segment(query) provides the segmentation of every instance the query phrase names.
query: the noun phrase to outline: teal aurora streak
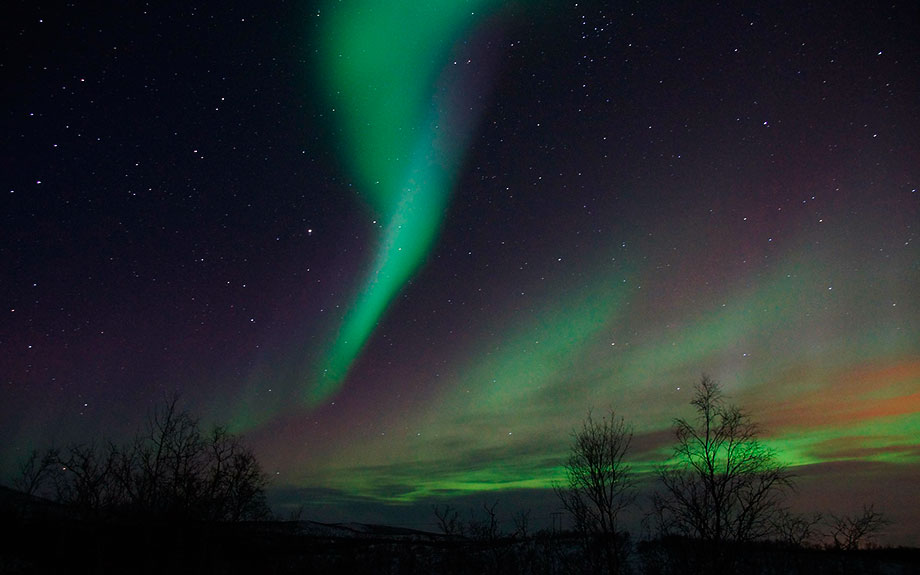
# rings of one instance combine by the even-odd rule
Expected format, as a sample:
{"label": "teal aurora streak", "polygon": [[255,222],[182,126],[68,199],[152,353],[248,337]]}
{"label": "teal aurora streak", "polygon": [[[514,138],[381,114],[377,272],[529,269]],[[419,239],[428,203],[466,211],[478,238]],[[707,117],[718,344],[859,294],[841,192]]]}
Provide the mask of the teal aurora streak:
{"label": "teal aurora streak", "polygon": [[323,40],[319,68],[332,106],[341,123],[348,164],[359,185],[360,192],[383,223],[383,232],[369,270],[347,311],[335,339],[326,351],[321,370],[308,387],[308,403],[315,404],[335,393],[394,297],[423,263],[438,233],[462,154],[475,122],[470,113],[470,89],[463,98],[454,88],[470,73],[464,66],[448,65],[455,43],[469,34],[481,11],[493,8],[490,0],[475,0],[466,2],[360,2],[330,10]]}

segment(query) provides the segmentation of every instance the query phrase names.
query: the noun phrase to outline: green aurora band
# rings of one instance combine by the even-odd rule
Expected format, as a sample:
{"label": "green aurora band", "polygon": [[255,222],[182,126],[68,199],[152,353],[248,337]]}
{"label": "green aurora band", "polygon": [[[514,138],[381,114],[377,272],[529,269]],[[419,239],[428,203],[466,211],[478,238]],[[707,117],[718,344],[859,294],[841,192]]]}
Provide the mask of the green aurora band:
{"label": "green aurora band", "polygon": [[[598,412],[613,407],[635,425],[636,443],[631,464],[644,475],[671,455],[672,437],[668,431],[674,416],[688,415],[687,393],[693,382],[685,376],[714,368],[732,400],[749,409],[763,426],[765,442],[797,471],[832,463],[863,469],[867,465],[916,465],[920,368],[914,352],[913,329],[883,337],[874,329],[879,313],[852,313],[867,304],[865,286],[853,285],[847,294],[828,290],[822,279],[834,273],[832,268],[803,238],[777,263],[775,273],[746,287],[725,285],[715,303],[701,311],[678,299],[660,301],[648,293],[656,285],[655,270],[619,258],[611,264],[611,251],[586,264],[575,277],[592,279],[582,283],[570,279],[544,287],[535,308],[519,316],[498,318],[469,354],[445,373],[439,392],[420,411],[394,414],[380,422],[393,432],[374,438],[358,435],[344,449],[322,458],[302,479],[358,496],[399,503],[518,489],[548,489],[563,476],[560,465],[568,448],[567,430],[574,428],[592,405]],[[651,305],[661,308],[661,317],[671,318],[672,333],[642,324],[651,321],[637,309]],[[862,327],[853,334],[838,329],[839,323],[853,320]],[[800,346],[803,336],[822,345]]]}
{"label": "green aurora band", "polygon": [[468,116],[469,102],[454,102],[462,74],[447,67],[452,48],[494,2],[489,0],[418,2],[402,1],[382,3],[371,1],[331,6],[322,38],[319,68],[342,132],[349,165],[362,194],[384,225],[376,254],[355,299],[348,308],[335,340],[325,355],[323,366],[308,389],[308,402],[315,405],[336,392],[394,297],[423,263],[436,238],[466,142],[476,122]]}

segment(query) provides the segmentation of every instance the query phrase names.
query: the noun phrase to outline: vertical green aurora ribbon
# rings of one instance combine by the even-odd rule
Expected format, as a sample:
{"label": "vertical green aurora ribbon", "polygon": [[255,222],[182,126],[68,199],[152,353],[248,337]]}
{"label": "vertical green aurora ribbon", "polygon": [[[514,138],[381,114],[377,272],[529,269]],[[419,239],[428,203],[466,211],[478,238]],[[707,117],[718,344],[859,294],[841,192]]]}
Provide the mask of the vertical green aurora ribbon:
{"label": "vertical green aurora ribbon", "polygon": [[319,69],[343,138],[347,163],[364,197],[385,225],[371,266],[346,312],[334,341],[324,356],[322,366],[309,383],[306,400],[313,405],[331,396],[341,385],[387,307],[427,257],[439,229],[463,151],[476,123],[470,101],[484,89],[475,80],[482,77],[481,62],[456,62],[450,57],[453,49],[494,4],[494,0],[386,1],[367,0],[330,4],[322,34]]}

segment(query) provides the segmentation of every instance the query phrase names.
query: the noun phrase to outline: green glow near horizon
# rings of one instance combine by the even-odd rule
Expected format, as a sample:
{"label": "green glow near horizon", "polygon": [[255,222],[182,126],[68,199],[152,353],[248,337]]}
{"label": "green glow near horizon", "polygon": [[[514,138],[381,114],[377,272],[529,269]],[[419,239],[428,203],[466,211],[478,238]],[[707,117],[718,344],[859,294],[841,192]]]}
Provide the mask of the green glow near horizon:
{"label": "green glow near horizon", "polygon": [[[763,440],[784,463],[799,469],[832,462],[916,464],[915,436],[920,428],[916,391],[920,379],[920,364],[911,360],[911,333],[880,338],[874,329],[840,331],[841,320],[853,320],[868,328],[874,324],[871,314],[852,316],[866,302],[861,289],[828,291],[823,281],[829,272],[804,248],[790,250],[769,276],[724,287],[712,308],[697,309],[680,301],[660,301],[636,284],[650,283],[641,266],[610,266],[609,252],[571,276],[590,279],[586,284],[572,279],[545,288],[532,309],[496,319],[472,349],[459,356],[449,378],[439,382],[440,394],[405,427],[425,431],[350,443],[334,476],[325,476],[320,483],[351,493],[402,503],[430,498],[520,488],[549,488],[560,479],[570,431],[578,425],[589,407],[601,412],[612,406],[636,426],[636,434],[652,436],[670,428],[673,417],[692,417],[687,391],[702,371],[711,372],[725,386],[729,401],[748,409],[763,429]],[[665,441],[635,455],[634,470],[644,477],[670,456],[671,443]],[[636,308],[651,300],[664,309],[659,321],[637,314]],[[375,486],[406,486],[390,493]],[[671,329],[645,324],[667,320]],[[814,338],[815,345],[800,345],[803,338]]]}
{"label": "green glow near horizon", "polygon": [[421,4],[404,0],[384,4],[369,1],[352,3],[348,6],[330,5],[322,45],[320,67],[332,107],[340,120],[347,160],[362,194],[385,225],[373,262],[353,302],[348,307],[336,338],[327,352],[321,372],[316,375],[307,392],[308,403],[315,404],[335,393],[395,295],[421,266],[437,236],[463,149],[472,127],[456,115],[449,102],[451,93],[439,93],[439,83],[452,81],[445,69],[451,49],[479,16],[478,12],[493,3],[489,0],[457,2],[446,0]]}

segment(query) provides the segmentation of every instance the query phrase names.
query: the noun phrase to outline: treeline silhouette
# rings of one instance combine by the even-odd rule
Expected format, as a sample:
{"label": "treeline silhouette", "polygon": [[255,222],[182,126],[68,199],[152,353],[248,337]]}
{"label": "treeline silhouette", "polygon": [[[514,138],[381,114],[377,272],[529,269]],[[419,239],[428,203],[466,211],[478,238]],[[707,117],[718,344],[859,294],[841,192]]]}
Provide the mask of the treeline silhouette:
{"label": "treeline silhouette", "polygon": [[[749,413],[728,401],[718,383],[704,375],[695,385],[692,396],[693,418],[675,418],[672,456],[655,468],[656,485],[646,509],[638,511],[638,479],[628,459],[633,437],[632,426],[614,411],[598,419],[590,411],[580,427],[573,431],[569,455],[564,464],[564,479],[553,488],[569,519],[569,528],[528,535],[528,512],[514,515],[514,531],[503,535],[496,519],[496,503],[483,506],[481,513],[465,522],[460,512],[449,505],[434,506],[433,513],[443,534],[469,542],[455,551],[448,573],[575,573],[673,575],[824,573],[920,573],[920,551],[879,549],[874,542],[889,521],[869,504],[859,514],[847,516],[793,513],[785,499],[794,488],[795,477],[776,452],[759,440],[759,430]],[[637,542],[624,527],[621,518],[627,511],[644,513],[644,537]]]}
{"label": "treeline silhouette", "polygon": [[112,442],[72,444],[60,449],[51,447],[43,452],[33,451],[20,467],[20,474],[13,480],[14,487],[29,495],[44,495],[74,511],[86,519],[126,517],[152,519],[228,521],[267,519],[269,513],[264,491],[267,480],[255,456],[237,436],[217,425],[205,434],[196,418],[178,407],[178,397],[174,396],[156,408],[149,418],[145,429],[126,444],[120,445]]}
{"label": "treeline silhouette", "polygon": [[247,558],[249,553],[238,555],[234,549],[250,549],[247,522],[270,518],[265,496],[266,478],[254,454],[237,436],[218,426],[205,432],[196,418],[180,408],[176,395],[155,408],[144,427],[128,442],[97,441],[31,451],[12,482],[17,491],[0,487],[0,522],[7,534],[0,538],[0,573],[151,573],[208,572],[230,560]]}
{"label": "treeline silhouette", "polygon": [[[796,514],[785,504],[796,478],[775,452],[760,441],[756,424],[747,412],[727,401],[718,383],[703,375],[692,393],[693,418],[675,418],[673,455],[655,469],[656,488],[648,500],[640,498],[639,480],[630,463],[633,427],[614,411],[599,418],[589,411],[581,426],[574,430],[562,480],[553,486],[566,522],[554,520],[553,529],[535,530],[529,509],[513,513],[508,530],[500,519],[498,500],[465,513],[449,503],[431,506],[439,533],[361,524],[323,524],[292,517],[283,521],[272,518],[265,501],[266,478],[255,457],[240,438],[217,426],[204,433],[197,419],[179,408],[175,396],[153,411],[145,428],[126,444],[91,443],[34,451],[24,460],[13,483],[17,491],[0,488],[0,521],[11,535],[0,538],[0,573],[275,573],[548,574],[797,574],[920,573],[920,550],[881,548],[874,543],[889,521],[869,504],[855,515]],[[643,515],[642,536],[637,538],[624,527],[623,514]]]}

